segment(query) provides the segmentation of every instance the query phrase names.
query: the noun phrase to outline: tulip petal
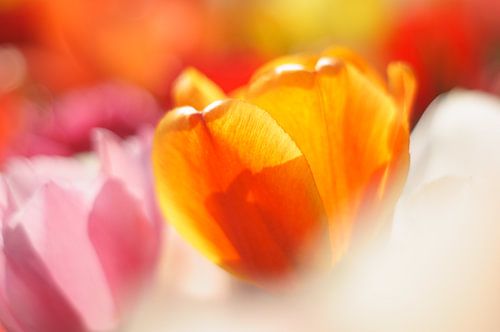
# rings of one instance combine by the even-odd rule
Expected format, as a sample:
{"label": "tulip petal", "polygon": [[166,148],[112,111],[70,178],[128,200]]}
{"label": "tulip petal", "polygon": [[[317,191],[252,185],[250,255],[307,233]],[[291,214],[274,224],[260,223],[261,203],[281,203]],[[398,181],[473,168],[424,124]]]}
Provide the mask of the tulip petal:
{"label": "tulip petal", "polygon": [[143,175],[142,169],[144,166],[139,163],[143,160],[139,157],[133,158],[142,153],[139,145],[137,141],[128,141],[128,149],[122,147],[122,142],[120,138],[108,130],[100,129],[93,133],[96,150],[100,161],[101,171],[106,177],[113,178],[120,180],[127,185],[127,189],[138,198],[144,197],[147,180]]}
{"label": "tulip petal", "polygon": [[412,133],[412,139],[410,149],[412,157],[412,165],[404,192],[410,193],[418,190],[420,186],[446,176],[454,176],[467,178],[477,176],[496,176],[500,167],[500,155],[499,151],[500,141],[500,97],[476,91],[455,90],[437,98],[426,110]]}
{"label": "tulip petal", "polygon": [[140,201],[149,219],[160,229],[163,224],[163,219],[159,210],[154,193],[152,169],[150,160],[153,132],[152,128],[145,128],[138,136],[128,138],[126,142],[122,140],[112,132],[104,129],[99,129],[94,132],[94,144],[102,167],[101,171],[106,177],[113,178],[120,180],[124,183],[127,189],[134,197]]}
{"label": "tulip petal", "polygon": [[115,298],[115,304],[127,303],[129,298],[133,296],[143,281],[142,279],[153,266],[155,261],[159,242],[155,224],[151,223],[139,201],[130,194],[121,182],[112,179],[105,182],[95,201],[89,220],[89,235],[102,265],[112,292]]}
{"label": "tulip petal", "polygon": [[50,180],[58,184],[85,189],[90,189],[97,174],[97,168],[91,156],[88,163],[82,163],[81,160],[59,157],[37,156],[32,158],[14,158],[8,161],[6,166],[5,179],[8,184],[8,188],[12,195],[12,199],[16,205],[21,206],[30,198],[35,190]]}
{"label": "tulip petal", "polygon": [[324,211],[307,162],[291,139],[266,112],[243,101],[231,100],[211,105],[200,112],[192,108],[178,108],[167,114],[157,128],[153,148],[153,160],[159,198],[164,214],[183,236],[212,260],[234,273],[254,280],[281,276],[297,268],[304,250],[322,225]]}
{"label": "tulip petal", "polygon": [[86,331],[78,314],[62,293],[33,247],[29,245],[26,233],[18,229],[11,232],[5,243],[5,256],[2,252],[2,284],[1,295],[2,323],[14,331],[30,331],[34,330],[43,332],[60,331]]}
{"label": "tulip petal", "polygon": [[14,274],[6,276],[8,301],[20,322],[37,326],[46,331],[79,331],[78,325],[83,324],[90,329],[105,330],[115,325],[115,309],[109,289],[96,254],[87,234],[87,214],[82,197],[72,191],[63,189],[52,183],[47,183],[12,218],[4,231],[4,251],[10,267],[7,271]]}
{"label": "tulip petal", "polygon": [[272,74],[277,70],[280,71],[294,70],[302,69],[309,70],[313,69],[319,57],[317,55],[305,54],[298,54],[296,55],[290,55],[277,58],[268,62],[258,69],[251,78],[250,82],[254,82],[264,76]]}
{"label": "tulip petal", "polygon": [[277,70],[269,75],[264,75],[254,81],[248,88],[246,98],[250,102],[267,111],[291,137],[303,153],[310,166],[330,221],[330,231],[334,260],[342,256],[348,246],[354,221],[368,193],[377,193],[371,186],[377,186],[383,191],[384,184],[389,175],[387,170],[392,163],[403,166],[408,158],[407,146],[408,142],[407,120],[389,94],[377,84],[373,84],[373,78],[360,69],[361,65],[343,61],[338,58],[320,57],[313,70],[301,69],[282,71]]}
{"label": "tulip petal", "polygon": [[[0,175],[0,227],[5,226],[10,217],[15,211],[17,209],[17,205],[14,199],[13,194],[4,175]],[[1,238],[1,232],[0,234],[0,240]]]}
{"label": "tulip petal", "polygon": [[412,70],[406,65],[400,62],[390,63],[388,69],[389,90],[394,98],[399,108],[403,110],[402,114],[404,119],[409,119],[411,115],[412,106],[414,102],[416,94],[417,86]]}
{"label": "tulip petal", "polygon": [[272,75],[277,71],[284,71],[292,69],[298,70],[302,69],[304,70],[313,71],[321,58],[328,61],[328,59],[342,59],[348,62],[369,78],[373,82],[385,90],[385,85],[379,74],[370,66],[364,61],[364,59],[350,49],[338,46],[328,48],[319,54],[303,54],[291,55],[280,57],[267,63],[257,70],[253,76],[251,81],[254,82],[263,76],[271,74]]}
{"label": "tulip petal", "polygon": [[188,68],[179,76],[174,84],[173,91],[173,99],[175,107],[186,106],[190,106],[196,109],[202,109],[211,103],[217,100],[224,99],[225,95],[221,88],[197,70],[193,68]]}
{"label": "tulip petal", "polygon": [[370,80],[381,88],[385,90],[385,85],[380,75],[360,56],[356,53],[347,48],[338,46],[334,46],[325,50],[321,53],[321,57],[325,58],[340,59],[347,62],[352,65]]}
{"label": "tulip petal", "polygon": [[[8,282],[7,279],[8,270],[7,262],[3,248],[0,251],[0,321],[3,326],[9,329],[9,331],[22,331],[22,327],[15,317],[8,300],[8,293],[9,289],[7,287]],[[0,240],[3,246],[4,242],[3,235],[0,231]],[[1,216],[3,222],[4,220],[4,216]]]}

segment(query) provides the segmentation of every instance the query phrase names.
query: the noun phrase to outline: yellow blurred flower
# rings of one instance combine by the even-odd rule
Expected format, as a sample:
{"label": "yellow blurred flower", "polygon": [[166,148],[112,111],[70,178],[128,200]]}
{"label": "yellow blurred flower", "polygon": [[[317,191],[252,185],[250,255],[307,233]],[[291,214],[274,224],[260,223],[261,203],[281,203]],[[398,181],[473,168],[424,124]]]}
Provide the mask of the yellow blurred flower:
{"label": "yellow blurred flower", "polygon": [[233,98],[226,97],[216,85],[194,69],[186,71],[178,80],[173,92],[177,108],[167,113],[157,128],[154,142],[153,157],[157,191],[164,214],[178,232],[210,259],[232,273],[250,280],[260,282],[292,275],[310,261],[324,226],[328,227],[331,246],[331,260],[334,264],[361,240],[365,241],[380,232],[392,209],[406,174],[408,162],[408,118],[414,95],[415,83],[411,71],[400,63],[391,64],[388,69],[388,84],[358,56],[343,48],[333,48],[316,55],[291,56],[277,59],[258,70],[247,86],[237,91]]}
{"label": "yellow blurred flower", "polygon": [[375,0],[257,0],[255,1],[221,2],[219,12],[226,13],[226,20],[231,28],[226,28],[225,32],[230,34],[234,39],[233,43],[244,43],[248,44],[270,54],[281,54],[287,51],[320,47],[333,41],[347,43],[352,46],[358,46],[367,47],[369,43],[377,40],[386,30],[392,8],[386,1]]}

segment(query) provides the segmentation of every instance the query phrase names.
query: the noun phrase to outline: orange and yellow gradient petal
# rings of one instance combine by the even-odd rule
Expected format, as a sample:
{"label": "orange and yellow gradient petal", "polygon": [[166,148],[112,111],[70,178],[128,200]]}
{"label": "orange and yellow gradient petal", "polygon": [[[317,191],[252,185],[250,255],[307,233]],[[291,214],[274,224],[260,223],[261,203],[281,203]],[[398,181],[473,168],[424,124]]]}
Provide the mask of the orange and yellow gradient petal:
{"label": "orange and yellow gradient petal", "polygon": [[324,221],[325,214],[309,167],[304,157],[290,138],[265,111],[244,101],[228,100],[209,105],[201,111],[188,107],[180,107],[167,114],[157,128],[153,151],[154,169],[161,207],[169,222],[187,239],[210,259],[235,274],[254,281],[273,280],[288,275],[299,268],[307,257],[306,253],[315,242]]}

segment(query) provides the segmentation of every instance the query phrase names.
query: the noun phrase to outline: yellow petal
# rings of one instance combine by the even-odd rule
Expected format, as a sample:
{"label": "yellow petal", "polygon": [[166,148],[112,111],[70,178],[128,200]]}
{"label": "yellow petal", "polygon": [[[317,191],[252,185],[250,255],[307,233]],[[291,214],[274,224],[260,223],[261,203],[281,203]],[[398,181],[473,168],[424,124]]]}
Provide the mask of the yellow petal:
{"label": "yellow petal", "polygon": [[247,90],[246,100],[267,111],[293,139],[308,161],[330,221],[330,234],[334,259],[340,258],[348,248],[353,229],[361,209],[366,201],[376,201],[382,199],[382,194],[378,200],[375,193],[384,191],[385,185],[395,171],[394,167],[404,165],[408,158],[408,134],[407,120],[399,102],[395,101],[388,93],[388,89],[378,83],[376,77],[368,67],[356,60],[354,64],[350,62],[353,58],[349,55],[346,59],[324,56],[317,59],[315,67],[279,70],[257,77]]}
{"label": "yellow petal", "polygon": [[224,99],[225,95],[221,88],[197,70],[193,68],[189,68],[184,71],[181,74],[174,83],[173,91],[172,94],[175,107],[186,106],[190,106],[196,109],[202,109],[216,100]]}
{"label": "yellow petal", "polygon": [[153,158],[157,192],[162,209],[169,222],[189,241],[213,261],[235,274],[254,280],[259,280],[283,276],[297,269],[323,222],[324,210],[307,162],[295,144],[266,112],[257,107],[242,101],[231,100],[210,105],[201,112],[189,107],[178,108],[166,114],[156,130],[153,151]]}

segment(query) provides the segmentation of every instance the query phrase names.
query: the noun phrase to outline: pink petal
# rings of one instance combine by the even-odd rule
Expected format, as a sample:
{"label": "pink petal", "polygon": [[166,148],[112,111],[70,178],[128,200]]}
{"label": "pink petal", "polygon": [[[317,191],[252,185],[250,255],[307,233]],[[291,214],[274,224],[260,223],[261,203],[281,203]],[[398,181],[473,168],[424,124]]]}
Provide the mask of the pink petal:
{"label": "pink petal", "polygon": [[[2,231],[7,222],[10,218],[15,212],[18,207],[16,203],[11,189],[5,177],[0,175],[0,226]],[[1,244],[3,242],[3,234],[0,233]]]}
{"label": "pink petal", "polygon": [[150,275],[153,265],[156,261],[159,243],[159,235],[154,224],[149,221],[137,199],[128,192],[122,183],[116,180],[108,180],[103,186],[96,199],[93,211],[90,216],[89,233],[103,267],[116,300],[120,304],[126,304],[129,297],[133,297],[135,292],[143,281]]}
{"label": "pink petal", "polygon": [[[7,291],[8,291],[6,279],[7,271],[7,264],[5,256],[3,250],[0,253],[0,320],[3,326],[9,329],[9,331],[22,331],[21,325],[16,319],[8,303],[7,296]],[[2,246],[3,244],[3,238],[2,240]]]}
{"label": "pink petal", "polygon": [[[9,297],[9,301],[20,321],[44,324],[49,327],[59,324],[75,324],[77,314],[89,329],[104,330],[111,328],[115,323],[115,308],[105,276],[88,235],[88,215],[83,203],[83,198],[73,191],[63,189],[52,183],[48,183],[37,192],[10,221],[4,233],[5,253],[11,267],[7,270]],[[73,331],[74,329],[63,328],[50,331]]]}
{"label": "pink petal", "polygon": [[145,167],[141,159],[142,155],[142,148],[139,141],[131,139],[123,141],[117,136],[111,132],[103,129],[94,131],[94,137],[97,153],[101,162],[102,172],[105,176],[122,180],[126,184],[129,191],[138,198],[144,197],[144,191],[147,179],[144,175],[144,171]]}
{"label": "pink petal", "polygon": [[153,186],[153,178],[151,162],[151,156],[152,130],[144,130],[139,136],[128,138],[125,142],[109,131],[101,129],[94,132],[94,139],[97,151],[102,167],[102,171],[105,176],[122,180],[126,185],[127,190],[143,203],[142,204],[149,219],[156,224],[159,229],[163,226],[163,219],[159,211]]}
{"label": "pink petal", "polygon": [[30,159],[21,157],[11,159],[6,166],[5,179],[11,189],[13,197],[16,203],[21,205],[25,202],[32,196],[36,189],[49,181],[53,181],[59,185],[66,185],[69,187],[78,187],[87,190],[97,176],[98,172],[92,165],[84,163],[80,160],[73,158],[38,156]]}
{"label": "pink petal", "polygon": [[9,231],[5,241],[5,253],[6,259],[4,266],[5,270],[2,276],[2,295],[3,299],[2,312],[2,322],[9,328],[15,331],[40,331],[44,332],[59,331],[84,331],[83,327],[79,316],[62,293],[42,260],[37,254],[34,248],[30,246],[28,236],[22,227]]}

